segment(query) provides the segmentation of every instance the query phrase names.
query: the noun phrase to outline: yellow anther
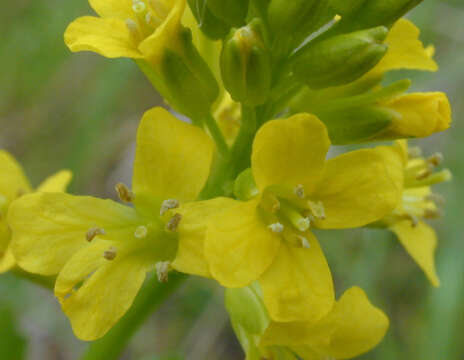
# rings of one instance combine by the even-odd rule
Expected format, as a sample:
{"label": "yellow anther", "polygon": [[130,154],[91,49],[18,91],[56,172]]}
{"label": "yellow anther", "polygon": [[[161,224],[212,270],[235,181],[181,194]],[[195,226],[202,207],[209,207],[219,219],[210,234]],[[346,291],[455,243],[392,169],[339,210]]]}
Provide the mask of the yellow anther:
{"label": "yellow anther", "polygon": [[301,185],[297,185],[294,189],[294,192],[297,197],[301,199],[304,199],[305,197],[305,191],[304,186],[300,184]]}
{"label": "yellow anther", "polygon": [[311,201],[310,199],[307,203],[310,211],[313,216],[317,219],[322,220],[326,218],[325,209],[324,205],[323,205],[322,201]]}
{"label": "yellow anther", "polygon": [[428,158],[427,157],[427,162],[430,164],[434,166],[439,166],[443,161],[443,155],[440,153],[436,153],[434,154]]}
{"label": "yellow anther", "polygon": [[177,213],[168,221],[168,222],[166,225],[166,230],[171,231],[176,231],[180,222],[183,216]]}
{"label": "yellow anther", "polygon": [[425,209],[424,214],[424,218],[429,219],[436,219],[442,217],[442,214],[440,210],[436,209]]}
{"label": "yellow anther", "polygon": [[416,176],[416,180],[421,180],[425,179],[431,175],[433,173],[431,169],[427,168],[419,172]]}
{"label": "yellow anther", "polygon": [[145,13],[146,9],[146,4],[144,2],[140,1],[135,2],[134,0],[132,8],[133,10],[136,14],[140,14]]}
{"label": "yellow anther", "polygon": [[110,260],[110,261],[115,259],[117,255],[117,249],[114,247],[110,247],[108,250],[104,251],[103,256],[106,260]]}
{"label": "yellow anther", "polygon": [[135,231],[134,234],[135,237],[141,239],[146,237],[148,233],[148,230],[146,226],[140,225],[142,226],[138,226]]}
{"label": "yellow anther", "polygon": [[437,203],[439,205],[444,205],[446,201],[444,197],[438,194],[432,193],[428,195],[424,198],[425,201],[429,201]]}
{"label": "yellow anther", "polygon": [[105,235],[106,233],[104,229],[102,228],[94,227],[90,229],[89,229],[86,234],[86,240],[89,242],[91,242],[96,236],[101,235]]}
{"label": "yellow anther", "polygon": [[160,209],[160,216],[163,216],[168,210],[178,208],[179,206],[180,205],[178,200],[174,199],[170,199],[163,201],[163,202]]}
{"label": "yellow anther", "polygon": [[303,232],[309,229],[310,225],[310,219],[307,217],[306,217],[299,219],[297,222],[297,229]]}
{"label": "yellow anther", "polygon": [[168,281],[168,274],[170,270],[172,264],[168,261],[160,261],[155,264],[155,269],[158,281],[164,283]]}
{"label": "yellow anther", "polygon": [[122,183],[118,183],[115,187],[115,189],[121,201],[128,203],[131,203],[134,199],[135,197],[133,193],[126,185]]}
{"label": "yellow anther", "polygon": [[284,225],[278,222],[276,223],[270,224],[268,227],[272,232],[277,233],[282,233],[284,230]]}

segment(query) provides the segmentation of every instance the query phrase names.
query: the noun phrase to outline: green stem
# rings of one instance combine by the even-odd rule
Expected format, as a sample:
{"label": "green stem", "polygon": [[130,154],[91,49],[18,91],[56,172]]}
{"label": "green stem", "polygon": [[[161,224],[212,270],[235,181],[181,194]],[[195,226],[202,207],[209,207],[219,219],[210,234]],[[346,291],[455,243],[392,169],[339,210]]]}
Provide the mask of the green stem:
{"label": "green stem", "polygon": [[229,150],[228,146],[222,133],[216,121],[213,117],[213,116],[209,114],[204,120],[205,124],[217,146],[219,152],[222,156],[226,156],[228,154]]}
{"label": "green stem", "polygon": [[145,285],[139,293],[133,305],[116,326],[115,326],[102,338],[92,343],[80,360],[108,360],[117,359],[139,327],[153,311],[157,309],[164,301],[168,296],[172,294],[187,277],[186,275],[178,273],[171,273],[167,283],[159,283],[155,277],[151,282]]}

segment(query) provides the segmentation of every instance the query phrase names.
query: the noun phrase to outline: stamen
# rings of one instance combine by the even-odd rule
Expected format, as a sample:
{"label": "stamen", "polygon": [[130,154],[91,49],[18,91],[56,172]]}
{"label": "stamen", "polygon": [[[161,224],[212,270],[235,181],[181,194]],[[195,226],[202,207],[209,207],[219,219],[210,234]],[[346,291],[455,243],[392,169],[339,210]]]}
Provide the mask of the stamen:
{"label": "stamen", "polygon": [[166,225],[166,230],[171,231],[176,231],[181,220],[183,216],[177,213],[168,221],[168,222]]}
{"label": "stamen", "polygon": [[95,227],[90,229],[89,229],[86,234],[86,240],[89,242],[91,242],[96,236],[101,235],[105,235],[106,233],[104,229],[102,228]]}
{"label": "stamen", "polygon": [[408,179],[408,181],[406,181],[406,187],[418,187],[429,186],[448,181],[452,179],[452,175],[450,171],[446,169],[439,172],[433,173],[426,177],[422,179],[413,179],[415,180]]}
{"label": "stamen", "polygon": [[416,175],[416,180],[421,180],[425,179],[431,175],[433,173],[431,169],[428,168],[421,171]]}
{"label": "stamen", "polygon": [[307,203],[310,210],[313,216],[317,219],[322,220],[326,218],[325,209],[324,205],[323,205],[322,201],[313,201],[309,200]]}
{"label": "stamen", "polygon": [[429,201],[437,203],[439,205],[444,205],[446,201],[444,197],[438,194],[432,193],[428,195],[424,198],[425,201]]}
{"label": "stamen", "polygon": [[282,201],[281,203],[281,207],[280,211],[284,217],[288,219],[295,228],[302,232],[303,232],[309,229],[310,225],[310,220],[308,217],[304,217],[296,210],[289,204],[286,202]]}
{"label": "stamen", "polygon": [[164,283],[168,282],[168,274],[170,270],[171,264],[169,261],[160,261],[155,264],[155,268],[157,276],[158,281]]}
{"label": "stamen", "polygon": [[160,216],[163,216],[168,210],[178,208],[179,206],[179,201],[175,199],[170,199],[163,201],[163,202],[160,209]]}
{"label": "stamen", "polygon": [[117,255],[117,249],[115,247],[111,247],[103,253],[103,256],[105,259],[110,261],[115,259]]}
{"label": "stamen", "polygon": [[298,220],[297,225],[298,230],[302,231],[303,232],[309,229],[310,225],[310,219],[307,217]]}
{"label": "stamen", "polygon": [[135,197],[133,193],[126,185],[122,183],[118,183],[115,187],[115,189],[117,193],[120,200],[126,203],[131,203],[134,199]]}
{"label": "stamen", "polygon": [[132,8],[135,13],[137,14],[141,14],[145,12],[146,10],[146,4],[144,2],[140,1],[134,1],[133,4]]}
{"label": "stamen", "polygon": [[311,247],[309,242],[307,238],[303,236],[298,236],[298,237],[301,242],[301,246],[306,249],[309,249]]}
{"label": "stamen", "polygon": [[441,211],[437,209],[435,210],[429,209],[425,209],[424,214],[424,218],[429,219],[436,219],[442,217],[442,215],[443,215]]}
{"label": "stamen", "polygon": [[145,238],[147,236],[148,232],[148,230],[146,226],[145,226],[142,225],[137,227],[134,233],[134,236],[139,239]]}
{"label": "stamen", "polygon": [[419,223],[419,219],[416,215],[408,214],[407,213],[406,217],[409,221],[410,220],[412,228],[413,227],[417,227],[417,226]]}
{"label": "stamen", "polygon": [[272,232],[277,233],[282,233],[284,230],[284,225],[278,222],[276,223],[270,224],[268,227]]}
{"label": "stamen", "polygon": [[305,197],[305,193],[304,186],[300,184],[295,187],[294,192],[297,197],[301,199],[304,199]]}
{"label": "stamen", "polygon": [[435,166],[439,166],[443,161],[443,155],[440,153],[435,153],[427,159],[427,162],[432,165]]}

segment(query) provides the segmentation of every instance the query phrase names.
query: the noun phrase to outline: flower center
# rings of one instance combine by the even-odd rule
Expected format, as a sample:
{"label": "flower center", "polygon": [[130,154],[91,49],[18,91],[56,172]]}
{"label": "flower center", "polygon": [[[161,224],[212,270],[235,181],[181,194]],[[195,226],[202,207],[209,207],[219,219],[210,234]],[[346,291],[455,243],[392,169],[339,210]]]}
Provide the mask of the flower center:
{"label": "flower center", "polygon": [[149,36],[164,22],[168,15],[170,10],[163,0],[133,0],[132,9],[134,15],[134,19],[127,19],[126,22],[127,26],[136,42],[140,42],[144,39]]}
{"label": "flower center", "polygon": [[280,235],[282,239],[294,246],[299,247],[309,248],[310,244],[305,234],[310,228],[313,221],[320,220],[325,218],[325,210],[321,201],[317,201],[311,200],[305,190],[303,185],[298,185],[291,189],[280,186],[272,186],[264,192],[260,205],[260,210],[264,222],[268,225],[268,229],[273,232]]}

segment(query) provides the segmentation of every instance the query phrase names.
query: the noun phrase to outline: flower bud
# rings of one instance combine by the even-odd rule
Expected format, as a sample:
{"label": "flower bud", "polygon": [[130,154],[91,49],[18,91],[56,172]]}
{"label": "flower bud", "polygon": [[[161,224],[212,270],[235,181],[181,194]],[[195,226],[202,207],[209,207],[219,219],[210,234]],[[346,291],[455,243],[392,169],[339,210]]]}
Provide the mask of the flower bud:
{"label": "flower bud", "polygon": [[319,89],[347,84],[359,78],[373,68],[381,59],[385,54],[387,50],[387,45],[383,44],[388,32],[387,28],[383,27],[379,27],[337,36],[324,40],[320,42],[310,43],[301,49],[295,56],[293,63],[293,70],[297,78],[306,83],[310,88]]}
{"label": "flower bud", "polygon": [[257,18],[248,25],[234,31],[224,43],[221,58],[221,69],[222,77],[225,87],[229,92],[234,100],[249,106],[255,106],[263,104],[266,100],[270,92],[271,84],[271,58],[262,36],[262,23]]}
{"label": "flower bud", "polygon": [[232,26],[238,27],[245,25],[245,20],[248,12],[249,0],[207,0],[207,5],[212,14],[226,23]]}
{"label": "flower bud", "polygon": [[336,11],[338,15],[340,15],[343,17],[356,12],[363,4],[367,0],[329,0],[330,6]]}
{"label": "flower bud", "polygon": [[190,30],[184,27],[180,32],[179,38],[180,45],[177,51],[166,49],[159,64],[154,68],[143,62],[138,62],[139,66],[156,88],[173,108],[183,114],[195,120],[201,120],[210,113],[211,107],[218,95],[219,91],[217,82],[209,67],[202,58],[193,44]]}
{"label": "flower bud", "polygon": [[205,35],[214,40],[222,39],[229,33],[231,26],[221,19],[212,13],[207,3],[209,0],[188,0],[188,2],[192,12],[198,23],[198,26]]}

